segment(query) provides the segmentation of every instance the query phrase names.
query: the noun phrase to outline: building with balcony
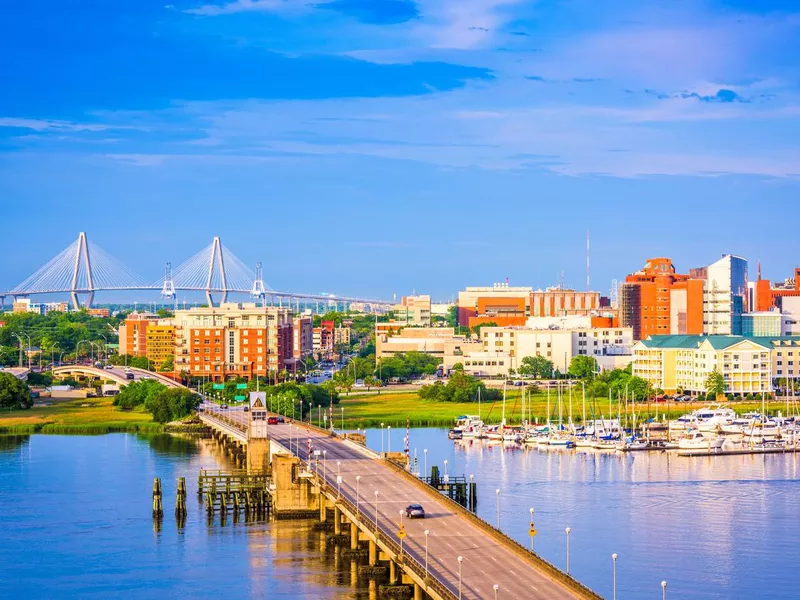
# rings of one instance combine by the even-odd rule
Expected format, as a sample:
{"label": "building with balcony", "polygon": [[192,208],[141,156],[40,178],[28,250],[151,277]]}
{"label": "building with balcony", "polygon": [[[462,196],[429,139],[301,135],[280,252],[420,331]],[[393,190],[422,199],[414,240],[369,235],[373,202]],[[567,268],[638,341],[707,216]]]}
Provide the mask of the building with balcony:
{"label": "building with balcony", "polygon": [[193,376],[207,377],[215,382],[239,377],[266,376],[270,373],[283,370],[291,363],[293,354],[293,323],[291,309],[271,306],[260,306],[250,303],[224,303],[217,307],[199,307],[176,311],[174,320],[179,338],[176,342],[175,371],[187,370]]}
{"label": "building with balcony", "polygon": [[751,337],[731,335],[692,336],[688,335],[656,336],[637,342],[633,348],[633,375],[640,377],[668,393],[681,392],[695,394],[705,393],[708,376],[716,370],[722,374],[726,384],[726,392],[739,396],[771,392],[779,379],[787,377],[795,379],[800,378],[800,337]]}
{"label": "building with balcony", "polygon": [[156,369],[160,370],[161,366],[171,357],[174,357],[176,350],[176,328],[173,321],[166,319],[155,322],[148,323],[145,330],[145,355]]}

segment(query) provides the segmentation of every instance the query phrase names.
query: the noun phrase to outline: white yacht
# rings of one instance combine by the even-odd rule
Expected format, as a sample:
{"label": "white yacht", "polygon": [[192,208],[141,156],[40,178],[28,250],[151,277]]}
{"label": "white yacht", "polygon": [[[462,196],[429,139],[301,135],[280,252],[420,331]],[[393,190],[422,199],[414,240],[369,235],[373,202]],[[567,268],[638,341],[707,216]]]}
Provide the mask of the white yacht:
{"label": "white yacht", "polygon": [[725,425],[729,425],[736,417],[735,410],[717,405],[713,405],[706,408],[699,409],[694,413],[697,420],[697,428],[702,432],[715,432],[721,429]]}
{"label": "white yacht", "polygon": [[720,451],[725,441],[724,438],[715,436],[695,430],[678,440],[678,453],[685,456],[695,454],[706,454]]}

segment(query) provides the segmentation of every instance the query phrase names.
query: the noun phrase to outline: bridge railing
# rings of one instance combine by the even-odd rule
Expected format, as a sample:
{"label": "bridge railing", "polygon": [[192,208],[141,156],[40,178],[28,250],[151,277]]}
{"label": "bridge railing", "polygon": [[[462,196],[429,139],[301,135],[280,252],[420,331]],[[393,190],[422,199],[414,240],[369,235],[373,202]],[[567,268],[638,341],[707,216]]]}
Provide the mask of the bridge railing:
{"label": "bridge railing", "polygon": [[[375,536],[377,544],[378,540],[398,558],[396,562],[414,573],[421,580],[425,582],[426,591],[434,593],[443,599],[452,600],[457,600],[458,596],[456,591],[452,589],[432,575],[430,568],[426,571],[424,565],[417,560],[406,550],[401,550],[400,544],[394,540],[391,534],[384,531],[379,525],[377,530],[375,524],[371,519],[363,518],[360,524]],[[316,480],[322,491],[337,497],[336,503],[344,506],[354,515],[364,514],[348,499],[339,493],[338,489],[317,475]]]}
{"label": "bridge railing", "polygon": [[[601,596],[586,586],[569,574],[563,571],[534,552],[528,549],[502,531],[446,496],[438,494],[437,499],[452,508],[453,512],[467,519],[497,542],[508,547],[522,559],[534,565],[546,574],[583,598],[589,600],[604,600]],[[429,486],[400,466],[390,461],[384,462],[403,477],[429,489]]]}

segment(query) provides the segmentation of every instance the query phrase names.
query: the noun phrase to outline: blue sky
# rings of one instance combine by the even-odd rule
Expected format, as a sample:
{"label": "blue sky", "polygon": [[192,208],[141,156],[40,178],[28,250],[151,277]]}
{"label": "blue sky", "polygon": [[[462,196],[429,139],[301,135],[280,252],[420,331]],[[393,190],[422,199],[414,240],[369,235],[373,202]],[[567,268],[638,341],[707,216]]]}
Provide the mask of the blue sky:
{"label": "blue sky", "polygon": [[391,297],[416,291],[447,299],[465,285],[486,285],[509,278],[512,284],[545,287],[564,277],[568,285],[585,288],[585,234],[592,234],[592,287],[604,292],[651,256],[672,256],[680,270],[709,263],[728,251],[762,262],[765,276],[782,280],[800,260],[796,233],[786,229],[800,213],[800,6],[790,0],[538,0],[138,0],[134,2],[32,0],[5,4],[0,22],[0,195],[6,227],[0,239],[0,288],[12,287],[85,231],[90,239],[149,279],[158,279],[166,259],[177,265],[218,236],[247,264],[263,261],[266,282],[277,289]]}

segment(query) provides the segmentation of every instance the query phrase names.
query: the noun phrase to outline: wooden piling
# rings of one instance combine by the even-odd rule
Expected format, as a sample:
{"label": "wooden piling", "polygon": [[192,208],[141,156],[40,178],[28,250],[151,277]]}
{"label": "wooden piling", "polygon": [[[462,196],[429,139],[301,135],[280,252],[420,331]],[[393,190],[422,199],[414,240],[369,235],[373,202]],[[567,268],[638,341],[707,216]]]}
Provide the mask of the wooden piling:
{"label": "wooden piling", "polygon": [[152,516],[155,518],[159,518],[163,516],[162,490],[160,478],[154,478],[152,497],[153,500],[152,505]]}

